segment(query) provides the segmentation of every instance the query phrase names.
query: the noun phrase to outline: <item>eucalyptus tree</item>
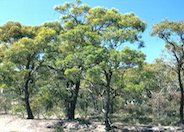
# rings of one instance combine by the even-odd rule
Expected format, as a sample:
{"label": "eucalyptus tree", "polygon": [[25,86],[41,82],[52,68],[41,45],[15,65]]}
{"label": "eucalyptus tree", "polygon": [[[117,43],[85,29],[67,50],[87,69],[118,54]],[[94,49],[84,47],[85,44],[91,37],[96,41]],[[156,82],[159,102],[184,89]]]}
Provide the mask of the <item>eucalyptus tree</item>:
{"label": "eucalyptus tree", "polygon": [[[100,51],[97,58],[97,49],[94,54],[93,59],[96,58],[96,63],[95,61],[91,61],[91,63],[95,64],[94,66],[87,70],[87,79],[93,87],[100,85],[99,86],[98,88],[102,90],[95,90],[95,87],[94,90],[97,91],[101,91],[101,93],[104,99],[104,106],[103,110],[104,114],[104,118],[107,131],[111,129],[110,116],[110,112],[113,108],[112,103],[114,96],[117,96],[117,92],[121,92],[123,91],[119,89],[125,88],[120,84],[116,84],[122,82],[125,80],[121,80],[124,72],[129,68],[138,67],[139,67],[143,64],[145,57],[145,56],[142,52],[131,49],[127,47],[119,51],[115,49],[108,49],[106,48]],[[90,56],[93,54],[89,55],[89,58],[93,58]],[[119,96],[122,93],[118,93]]]}
{"label": "eucalyptus tree", "polygon": [[173,66],[172,68],[176,73],[178,77],[178,85],[180,89],[180,95],[181,93],[180,102],[180,123],[184,123],[183,107],[184,101],[184,90],[183,81],[183,76],[184,58],[184,22],[182,21],[177,21],[179,22],[173,21],[164,20],[158,24],[153,25],[152,35],[157,36],[163,40],[164,40],[165,44],[165,46],[170,55],[172,59]]}
{"label": "eucalyptus tree", "polygon": [[[109,113],[109,105],[110,99],[111,83],[112,77],[115,70],[116,69],[122,67],[120,66],[125,67],[124,64],[131,64],[128,66],[132,66],[134,65],[134,61],[130,59],[138,57],[137,58],[141,63],[144,59],[144,55],[138,54],[133,51],[125,49],[124,53],[125,52],[130,56],[125,56],[127,55],[122,53],[122,56],[118,53],[117,48],[122,47],[123,43],[129,42],[132,43],[137,42],[138,46],[141,47],[143,46],[143,42],[141,39],[141,32],[143,32],[144,31],[146,26],[144,22],[135,15],[136,14],[130,13],[124,14],[119,12],[115,9],[107,9],[100,7],[96,7],[89,10],[89,14],[86,19],[88,23],[92,26],[93,30],[97,32],[100,38],[100,44],[101,46],[106,48],[108,52],[107,56],[103,62],[105,62],[103,70],[103,74],[105,78],[106,82],[105,87],[106,85],[104,97],[105,96],[105,109],[104,115],[105,120],[106,130],[110,130]],[[124,60],[120,60],[121,56]]]}
{"label": "eucalyptus tree", "polygon": [[44,50],[47,48],[48,43],[52,41],[53,40],[55,35],[55,31],[51,29],[45,27],[37,26],[25,26],[19,23],[15,22],[8,22],[0,28],[1,33],[0,37],[1,43],[1,59],[2,63],[1,67],[4,69],[9,69],[4,71],[8,72],[8,74],[4,74],[4,78],[1,80],[3,80],[5,85],[9,85],[6,87],[14,89],[20,95],[24,102],[27,113],[27,117],[28,119],[32,119],[34,118],[30,104],[30,97],[34,90],[36,79],[37,81],[37,77],[38,70],[43,62],[42,58]]}
{"label": "eucalyptus tree", "polygon": [[68,93],[68,95],[65,100],[66,100],[66,102],[67,118],[72,119],[74,119],[77,100],[78,95],[81,83],[81,81],[84,77],[85,72],[88,67],[86,64],[86,56],[93,46],[98,46],[100,45],[99,36],[97,32],[93,31],[93,30],[90,24],[88,24],[86,18],[88,14],[90,7],[84,4],[81,4],[79,0],[74,3],[66,3],[62,5],[60,5],[55,8],[57,11],[61,13],[61,22],[62,28],[60,36],[60,44],[58,45],[60,53],[60,54],[55,63],[57,68],[52,68],[55,69],[60,70],[60,73],[64,76],[62,76],[65,80],[66,84],[65,86]]}
{"label": "eucalyptus tree", "polygon": [[[87,50],[93,50],[92,47],[105,49],[106,53],[105,57],[101,57],[106,60],[98,60],[97,65],[102,62],[107,65],[103,70],[105,76],[106,82],[106,105],[105,110],[109,108],[108,104],[109,100],[109,92],[112,73],[111,73],[114,66],[110,67],[111,63],[110,60],[114,64],[118,63],[116,59],[117,54],[116,52],[116,48],[121,45],[125,42],[138,42],[139,46],[142,46],[141,36],[140,33],[144,31],[145,27],[145,23],[132,13],[128,14],[123,14],[119,12],[115,9],[107,9],[100,7],[91,8],[83,3],[82,5],[80,1],[76,1],[76,3],[66,3],[63,5],[56,6],[56,10],[61,13],[61,24],[63,28],[61,32],[60,39],[61,37],[60,48],[63,54],[60,60],[60,67],[62,66],[64,70],[64,74],[67,75],[71,74],[70,78],[74,79],[75,81],[79,83],[81,78],[83,78],[85,73],[86,67],[90,67],[85,64],[88,59],[85,59],[89,54],[84,55]],[[80,86],[78,83],[78,88],[73,88],[74,92],[75,100],[73,104],[76,105],[76,101],[78,92]],[[108,121],[107,117],[105,122],[108,130],[109,128]],[[108,117],[108,112],[106,112],[105,116]],[[112,60],[108,59],[112,55]],[[77,86],[73,80],[73,84]],[[69,118],[75,118],[73,116]],[[78,73],[76,74],[72,73]]]}

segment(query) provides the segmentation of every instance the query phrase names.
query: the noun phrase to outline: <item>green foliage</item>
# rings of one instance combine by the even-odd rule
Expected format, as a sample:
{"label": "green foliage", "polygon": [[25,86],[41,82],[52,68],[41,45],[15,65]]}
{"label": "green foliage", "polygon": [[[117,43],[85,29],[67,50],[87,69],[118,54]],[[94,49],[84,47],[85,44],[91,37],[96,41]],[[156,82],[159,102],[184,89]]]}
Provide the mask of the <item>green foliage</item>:
{"label": "green foliage", "polygon": [[170,53],[174,56],[172,58],[176,61],[183,61],[183,47],[184,41],[183,37],[184,33],[183,34],[184,26],[184,22],[182,21],[175,22],[175,21],[164,20],[158,24],[153,25],[152,35],[155,36],[157,36],[165,41],[165,46],[169,53]]}
{"label": "green foliage", "polygon": [[[143,123],[145,124],[158,122],[164,125],[174,124],[178,119],[177,105],[179,101],[177,77],[176,66],[180,66],[181,75],[183,79],[183,62],[184,58],[183,51],[183,34],[184,26],[183,22],[175,22],[166,20],[154,25],[152,35],[160,37],[166,42],[166,49],[172,54],[174,59],[173,63],[172,70],[168,68],[168,63],[160,59],[156,60],[154,64],[144,63],[146,56],[138,49],[144,45],[140,34],[145,31],[146,25],[139,17],[132,13],[122,13],[115,9],[108,9],[101,7],[90,7],[86,4],[82,4],[80,0],[56,6],[55,10],[61,14],[61,21],[50,22],[44,23],[40,26],[25,26],[18,22],[8,22],[0,27],[0,92],[0,102],[2,110],[9,112],[24,114],[26,108],[22,101],[26,99],[25,92],[27,89],[32,111],[39,116],[40,114],[48,116],[57,115],[61,116],[65,111],[65,115],[69,106],[74,103],[74,111],[83,117],[95,116],[102,120],[102,114],[106,113],[108,120],[111,116],[113,121],[117,120],[116,114],[121,115],[118,119],[125,122],[132,123]],[[137,43],[138,47],[136,50],[122,45],[127,42],[130,43]],[[63,131],[63,127],[59,125],[54,129],[57,131]]]}
{"label": "green foliage", "polygon": [[184,27],[184,22],[182,21],[177,22],[165,20],[165,21],[160,22],[159,24],[155,24],[153,27],[152,35],[157,36],[166,42],[165,46],[168,52],[171,59],[172,59],[172,63],[170,66],[173,71],[177,74],[178,80],[178,88],[179,86],[181,96],[180,97],[180,121],[182,124],[184,120],[183,109],[183,103],[184,105],[183,96],[183,91],[184,87],[183,82],[183,72],[184,50],[183,45],[184,47],[184,31],[183,33]]}
{"label": "green foliage", "polygon": [[[51,29],[44,27],[34,27],[24,26],[19,23],[9,22],[1,27],[0,28],[5,30],[2,34],[6,39],[2,38],[0,39],[4,44],[0,48],[5,50],[1,50],[1,61],[2,59],[1,68],[2,66],[1,84],[4,86],[15,91],[15,92],[19,97],[20,101],[25,100],[25,98],[29,98],[36,90],[36,82],[38,70],[40,68],[42,61],[42,57],[44,49],[47,48],[47,44],[51,42],[54,37],[55,33],[55,31]],[[15,25],[18,25],[20,31],[15,30]],[[11,33],[6,33],[6,32],[10,32]]]}

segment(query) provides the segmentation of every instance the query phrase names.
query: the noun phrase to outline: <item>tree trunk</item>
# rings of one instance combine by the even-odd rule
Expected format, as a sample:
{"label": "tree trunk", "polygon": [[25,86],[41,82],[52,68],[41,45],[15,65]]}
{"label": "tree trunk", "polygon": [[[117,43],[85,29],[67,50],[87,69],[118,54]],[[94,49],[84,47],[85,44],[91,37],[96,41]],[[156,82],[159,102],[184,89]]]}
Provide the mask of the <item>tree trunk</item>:
{"label": "tree trunk", "polygon": [[30,106],[29,95],[29,86],[28,88],[29,78],[26,82],[25,87],[24,91],[25,89],[25,98],[24,98],[26,110],[27,112],[27,119],[34,119],[34,117]]}
{"label": "tree trunk", "polygon": [[8,114],[7,106],[5,104],[4,107],[3,106],[5,114]]}
{"label": "tree trunk", "polygon": [[184,93],[183,87],[181,75],[181,71],[179,67],[178,72],[178,78],[180,90],[181,95],[180,100],[180,123],[184,124],[183,113],[184,97],[183,91]]}
{"label": "tree trunk", "polygon": [[106,94],[105,97],[105,118],[104,116],[105,120],[105,126],[107,131],[109,131],[111,129],[109,116],[110,108],[109,110],[110,102],[110,87],[106,87],[107,89],[105,90],[107,90],[105,94]]}
{"label": "tree trunk", "polygon": [[114,98],[111,98],[110,101],[110,113],[113,114],[114,112]]}
{"label": "tree trunk", "polygon": [[105,93],[105,111],[104,115],[105,123],[106,131],[110,131],[111,130],[110,117],[109,119],[110,107],[110,85],[112,73],[110,70],[109,72],[105,72],[106,80],[107,81]]}
{"label": "tree trunk", "polygon": [[71,96],[69,96],[67,104],[67,118],[70,119],[75,119],[75,111],[77,100],[79,90],[80,86],[80,81],[78,81],[75,83],[75,87],[73,91],[72,92]]}

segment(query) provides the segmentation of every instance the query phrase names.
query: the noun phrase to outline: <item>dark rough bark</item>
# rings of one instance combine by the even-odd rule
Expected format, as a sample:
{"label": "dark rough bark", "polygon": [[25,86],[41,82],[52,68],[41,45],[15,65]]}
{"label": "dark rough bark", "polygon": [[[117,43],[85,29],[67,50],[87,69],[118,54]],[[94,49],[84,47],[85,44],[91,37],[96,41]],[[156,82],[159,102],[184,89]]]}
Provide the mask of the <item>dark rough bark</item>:
{"label": "dark rough bark", "polygon": [[105,70],[105,75],[106,79],[107,83],[106,81],[107,85],[106,83],[105,98],[105,114],[104,112],[105,125],[106,131],[110,131],[111,129],[111,125],[109,116],[110,110],[110,86],[112,74],[112,72],[110,71],[106,72]]}
{"label": "dark rough bark", "polygon": [[28,88],[29,79],[28,79],[25,84],[25,90],[24,88],[25,92],[25,98],[24,98],[26,110],[27,112],[27,119],[34,119],[34,117],[30,106],[29,95],[29,86]]}
{"label": "dark rough bark", "polygon": [[[28,75],[25,76],[25,81],[24,90],[24,94],[25,98],[24,96],[25,105],[27,113],[27,119],[34,119],[34,117],[30,106],[29,93],[30,95],[29,90],[29,83],[31,79],[31,70],[28,74]],[[28,70],[30,69],[31,59],[30,58],[32,57],[28,56],[27,60],[28,58],[28,61],[26,67],[27,71]],[[34,63],[31,68],[33,71],[34,67]]]}
{"label": "dark rough bark", "polygon": [[110,113],[113,114],[114,112],[114,98],[111,98],[110,105]]}
{"label": "dark rough bark", "polygon": [[178,69],[178,78],[180,90],[181,95],[180,100],[180,123],[184,124],[183,111],[184,100],[184,96],[183,91],[184,93],[183,87],[181,75],[181,71],[179,67]]}
{"label": "dark rough bark", "polygon": [[70,95],[68,99],[67,102],[68,100],[67,105],[67,118],[70,119],[75,119],[75,111],[78,95],[78,94],[80,86],[80,81],[78,81],[75,83],[75,87],[72,91],[71,97]]}

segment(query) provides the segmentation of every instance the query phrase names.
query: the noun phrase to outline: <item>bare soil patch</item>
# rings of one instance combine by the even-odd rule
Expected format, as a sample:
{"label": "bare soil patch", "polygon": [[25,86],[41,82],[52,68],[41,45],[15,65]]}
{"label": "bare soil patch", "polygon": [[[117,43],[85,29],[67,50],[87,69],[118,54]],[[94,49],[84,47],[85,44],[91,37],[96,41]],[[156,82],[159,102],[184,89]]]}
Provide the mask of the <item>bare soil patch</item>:
{"label": "bare soil patch", "polygon": [[[39,119],[29,120],[21,118],[17,116],[7,115],[0,115],[0,132],[53,132],[57,130],[59,130],[56,132],[63,132],[61,131],[68,132],[105,132],[105,127],[102,122],[93,121],[89,121],[84,119],[68,120],[48,119]],[[112,132],[184,132],[184,128],[183,127],[173,126],[163,126],[143,125],[130,125],[132,126],[126,125],[121,124],[123,123],[117,122],[119,123],[114,123],[112,127]]]}

